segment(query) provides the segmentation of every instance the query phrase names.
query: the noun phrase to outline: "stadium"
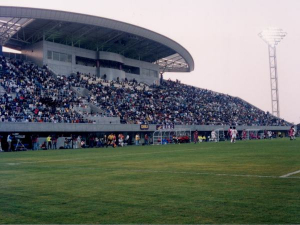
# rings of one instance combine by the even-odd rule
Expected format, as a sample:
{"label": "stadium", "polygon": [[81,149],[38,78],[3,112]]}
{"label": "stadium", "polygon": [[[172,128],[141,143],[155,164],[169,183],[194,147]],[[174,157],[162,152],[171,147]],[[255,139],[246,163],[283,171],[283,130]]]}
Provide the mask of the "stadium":
{"label": "stadium", "polygon": [[[262,110],[240,98],[183,84],[179,81],[163,80],[163,73],[188,73],[194,70],[195,64],[192,55],[176,41],[150,30],[126,23],[105,18],[69,12],[44,9],[0,6],[0,99],[0,145],[5,153],[1,154],[1,195],[0,222],[7,223],[208,223],[254,223],[299,222],[299,202],[292,200],[298,190],[299,176],[289,173],[297,170],[298,161],[291,161],[298,157],[296,142],[287,142],[291,123]],[[230,145],[228,130],[235,126],[242,143],[240,147]],[[278,188],[281,192],[277,201],[267,204],[265,199],[274,198],[275,191],[267,192],[264,188],[281,182]],[[286,209],[282,215],[277,211],[289,193],[290,210]],[[2,52],[2,46],[17,50],[22,53]],[[220,210],[220,216],[213,216],[215,208]],[[57,151],[28,151],[26,150],[42,150],[65,149]],[[281,151],[292,150],[285,157]],[[220,142],[219,146],[212,147],[212,142]],[[202,142],[202,147],[189,144]],[[260,213],[256,200],[264,211]],[[29,194],[31,187],[37,195]],[[115,150],[109,152],[104,150],[111,147]],[[230,184],[221,179],[232,179]],[[219,185],[223,188],[211,189]],[[205,213],[200,216],[199,209]],[[247,196],[247,202],[242,197]]]}

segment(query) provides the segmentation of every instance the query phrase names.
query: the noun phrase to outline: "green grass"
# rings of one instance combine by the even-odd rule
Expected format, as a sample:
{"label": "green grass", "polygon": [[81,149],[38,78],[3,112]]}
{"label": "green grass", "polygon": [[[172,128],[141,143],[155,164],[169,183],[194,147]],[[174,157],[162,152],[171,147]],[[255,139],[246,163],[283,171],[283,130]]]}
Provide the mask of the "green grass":
{"label": "green grass", "polygon": [[160,146],[151,146],[99,149],[62,150],[17,152],[0,154],[0,223],[29,224],[37,224],[46,223],[57,224],[104,223],[108,224],[125,223],[154,223],[158,224],[201,223],[233,223],[237,224],[256,223],[300,223],[300,173],[293,175],[289,178],[278,178],[282,175],[300,170],[300,141],[290,141],[286,139],[277,140],[247,141],[234,144],[226,143],[210,143]]}

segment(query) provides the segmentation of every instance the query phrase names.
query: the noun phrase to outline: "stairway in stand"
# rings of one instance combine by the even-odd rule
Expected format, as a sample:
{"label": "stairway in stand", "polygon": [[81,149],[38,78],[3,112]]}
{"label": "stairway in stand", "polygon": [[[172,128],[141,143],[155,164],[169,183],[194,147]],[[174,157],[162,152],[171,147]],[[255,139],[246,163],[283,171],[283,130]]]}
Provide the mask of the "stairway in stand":
{"label": "stairway in stand", "polygon": [[[4,95],[6,92],[4,88],[0,85],[0,96]],[[3,71],[1,67],[0,69],[0,79],[1,79],[3,75]]]}

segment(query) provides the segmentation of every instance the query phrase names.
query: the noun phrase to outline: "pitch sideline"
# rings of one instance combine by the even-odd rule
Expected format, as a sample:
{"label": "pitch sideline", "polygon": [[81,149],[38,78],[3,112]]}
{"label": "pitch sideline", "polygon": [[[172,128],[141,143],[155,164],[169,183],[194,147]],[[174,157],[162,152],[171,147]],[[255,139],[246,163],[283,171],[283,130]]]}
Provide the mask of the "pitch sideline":
{"label": "pitch sideline", "polygon": [[289,176],[300,173],[300,170],[296,171],[280,176],[280,178],[291,178]]}
{"label": "pitch sideline", "polygon": [[[120,170],[132,172],[136,172],[153,173],[160,173],[175,174],[179,174],[198,175],[208,175],[221,176],[240,177],[245,177],[264,178],[277,178],[296,179],[300,179],[300,177],[280,177],[276,176],[260,175],[256,175],[238,174],[224,174],[216,173],[198,172],[188,172],[172,171],[168,171],[150,170],[144,170],[126,169],[119,169]],[[103,170],[110,171],[117,171],[118,169],[105,169]]]}

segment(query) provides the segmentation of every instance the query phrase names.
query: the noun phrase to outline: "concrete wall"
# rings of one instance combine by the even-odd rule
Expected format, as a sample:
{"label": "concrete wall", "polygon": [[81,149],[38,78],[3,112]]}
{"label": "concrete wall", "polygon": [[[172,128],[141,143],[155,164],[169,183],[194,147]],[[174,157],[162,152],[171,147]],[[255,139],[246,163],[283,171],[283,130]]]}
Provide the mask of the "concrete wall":
{"label": "concrete wall", "polygon": [[[57,123],[22,123],[4,122],[0,122],[0,132],[141,132],[140,125],[130,124],[79,124]],[[190,126],[175,126],[175,128],[187,129],[191,129],[191,131],[195,131],[196,129],[199,131],[211,131],[220,128],[224,128],[225,131],[228,130],[229,126],[217,126],[194,125]],[[290,126],[264,126],[260,127],[252,126],[239,126],[236,128],[240,131],[244,129],[255,129],[277,131],[285,131],[289,130]],[[149,130],[146,131],[152,132],[156,130],[156,125],[149,125]]]}
{"label": "concrete wall", "polygon": [[118,76],[120,80],[125,79],[125,72],[121,70],[106,68],[100,67],[100,74],[101,78],[105,73],[107,77],[107,80],[116,80]]}
{"label": "concrete wall", "polygon": [[98,124],[104,125],[105,123],[105,125],[120,124],[120,117],[105,117],[91,116],[86,117],[90,120],[94,121]]}
{"label": "concrete wall", "polygon": [[[76,65],[76,56],[80,56],[88,58],[96,59],[97,57],[96,52],[94,51],[83,49],[73,47],[61,44],[59,44],[47,41],[43,41],[44,63],[48,65],[56,74],[65,75],[70,75],[71,73],[75,73],[78,71],[82,72],[80,73],[92,74],[96,74],[96,68],[94,67],[89,67],[80,65]],[[62,62],[54,60],[48,59],[47,56],[47,52],[50,51],[68,54],[72,56],[72,63],[68,62]]]}
{"label": "concrete wall", "polygon": [[77,112],[82,114],[83,113],[89,113],[90,114],[92,110],[91,111],[91,107],[87,106],[89,107],[85,107],[75,106],[72,108]]}
{"label": "concrete wall", "polygon": [[124,60],[127,58],[125,58],[121,55],[115,53],[105,52],[99,51],[98,53],[98,57],[99,59],[108,60],[114,61],[122,63],[124,63]]}
{"label": "concrete wall", "polygon": [[79,87],[71,87],[71,90],[75,92],[76,92],[77,95],[80,96],[86,97],[90,95],[90,93],[88,89]]}
{"label": "concrete wall", "polygon": [[84,74],[97,75],[97,69],[96,67],[92,67],[81,65],[74,65],[71,72],[68,74],[65,75],[69,75],[71,73],[75,73],[79,72]]}
{"label": "concrete wall", "polygon": [[159,83],[159,79],[157,78],[155,79],[148,77],[140,75],[133,74],[127,73],[126,74],[127,79],[131,80],[134,79],[138,81],[139,82],[145,83],[149,85],[156,84],[157,84],[158,81]]}
{"label": "concrete wall", "polygon": [[138,67],[142,69],[142,68],[155,70],[159,71],[159,66],[156,64],[154,64],[142,61],[126,58],[124,56],[124,64],[127,65]]}
{"label": "concrete wall", "polygon": [[[126,76],[131,81],[134,77],[137,81],[152,84],[159,80],[159,66],[155,64],[127,58],[119,54],[99,51],[99,52],[88,50],[47,41],[42,41],[30,47],[28,51],[26,51],[26,55],[34,59],[34,62],[38,61],[40,66],[40,63],[47,64],[52,71],[57,74],[64,75],[68,75],[72,73],[80,72],[86,74],[97,75],[97,68],[81,65],[76,65],[76,56],[79,56],[94,59],[98,59],[109,60],[119,62],[129,66],[132,66],[140,68],[140,75],[126,73],[121,70],[100,67],[100,76],[106,74],[108,80],[116,79],[118,77],[121,79],[125,79]],[[50,59],[47,58],[47,52],[49,51],[63,53],[67,54],[72,55],[72,63],[68,62],[62,62]],[[147,70],[155,71],[155,75],[149,76],[143,72]],[[34,48],[34,53],[30,52]],[[40,53],[37,55],[35,54]]]}
{"label": "concrete wall", "polygon": [[43,41],[36,43],[22,50],[22,54],[26,56],[28,61],[31,61],[40,66],[43,66],[44,62],[43,61],[44,56]]}
{"label": "concrete wall", "polygon": [[[126,75],[127,79],[131,80],[134,79],[140,82],[147,83],[145,84],[151,85],[155,83],[159,82],[159,66],[155,64],[151,64],[146,62],[136,60],[125,58],[124,60],[124,64],[129,65],[130,65],[134,64],[135,66],[140,68],[140,75],[133,74],[129,73],[126,73]],[[148,76],[142,72],[146,69],[147,70],[151,70],[156,71],[156,76]]]}
{"label": "concrete wall", "polygon": [[89,105],[91,109],[92,113],[98,113],[96,112],[100,113],[103,113],[103,110],[100,108],[91,103],[89,103]]}

